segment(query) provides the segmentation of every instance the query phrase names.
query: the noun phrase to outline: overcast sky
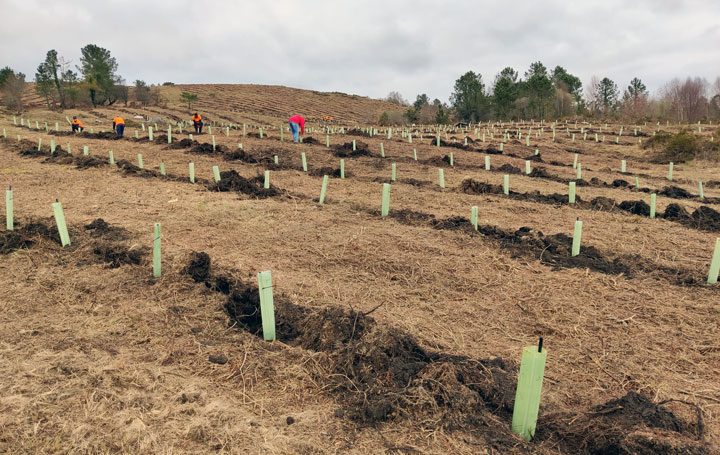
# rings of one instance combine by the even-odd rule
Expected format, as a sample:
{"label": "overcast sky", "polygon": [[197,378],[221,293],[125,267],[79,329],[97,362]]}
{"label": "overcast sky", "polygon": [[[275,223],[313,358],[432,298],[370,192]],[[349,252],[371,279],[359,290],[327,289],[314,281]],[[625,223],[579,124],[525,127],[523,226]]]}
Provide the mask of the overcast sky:
{"label": "overcast sky", "polygon": [[612,78],[622,89],[637,75],[653,92],[674,77],[701,76],[712,82],[720,73],[720,0],[678,0],[526,1],[486,2],[470,0],[427,1],[423,0],[353,1],[336,0],[208,1],[71,0],[66,1],[0,0],[0,67],[9,66],[28,75],[30,81],[49,48],[77,64],[82,46],[92,43],[109,49],[119,64],[119,73],[130,83],[139,78],[149,83],[240,83],[273,84],[324,91],[338,91],[380,98],[395,90],[411,101],[419,92],[446,101],[457,78],[468,70],[479,72],[488,86],[501,69],[510,65],[522,75],[533,61],[541,60],[550,70],[559,64],[588,83],[592,75]]}

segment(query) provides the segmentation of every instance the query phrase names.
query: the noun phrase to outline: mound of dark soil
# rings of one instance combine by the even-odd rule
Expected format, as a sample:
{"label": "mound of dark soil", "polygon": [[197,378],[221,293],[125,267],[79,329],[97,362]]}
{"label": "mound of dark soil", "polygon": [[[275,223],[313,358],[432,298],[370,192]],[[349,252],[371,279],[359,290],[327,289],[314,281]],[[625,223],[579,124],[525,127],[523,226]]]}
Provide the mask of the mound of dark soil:
{"label": "mound of dark soil", "polygon": [[246,152],[242,149],[238,148],[231,152],[225,153],[223,156],[224,159],[228,161],[235,160],[242,161],[248,163],[257,163],[260,161],[256,157]]}
{"label": "mound of dark soil", "polygon": [[619,259],[611,259],[607,257],[594,247],[582,245],[579,256],[571,257],[572,238],[564,234],[558,234],[546,236],[541,232],[528,227],[523,227],[514,232],[506,232],[494,226],[480,226],[479,231],[483,234],[501,241],[501,247],[509,250],[517,255],[534,255],[542,262],[556,267],[575,268],[585,268],[602,273],[615,275],[620,274],[630,275],[630,267]]}
{"label": "mound of dark soil", "polygon": [[117,226],[112,226],[101,218],[99,218],[84,226],[84,229],[89,233],[91,237],[103,239],[103,240],[118,241],[126,240],[128,237],[128,233],[123,227]]}
{"label": "mound of dark soil", "polygon": [[519,174],[523,172],[518,168],[511,165],[507,163],[506,163],[497,168],[497,172],[501,172],[507,174]]}
{"label": "mound of dark soil", "polygon": [[554,178],[555,176],[549,173],[548,173],[546,169],[541,167],[534,167],[529,175],[531,177],[550,179]]}
{"label": "mound of dark soil", "polygon": [[213,191],[227,192],[232,191],[248,195],[260,199],[272,197],[282,194],[276,187],[271,186],[267,189],[263,188],[264,182],[264,176],[259,176],[249,179],[241,176],[234,170],[220,172],[220,182],[208,184],[208,188]]}
{"label": "mound of dark soil", "polygon": [[303,144],[320,144],[322,143],[318,140],[317,140],[310,136],[306,137],[303,137]]}
{"label": "mound of dark soil", "polygon": [[[435,156],[424,161],[425,164],[436,166],[440,166],[441,167],[446,165],[450,166],[450,158],[447,154],[442,157]],[[453,165],[457,164],[456,160],[453,160]]]}
{"label": "mound of dark soil", "polygon": [[485,153],[491,155],[496,155],[503,154],[503,152],[498,149],[496,149],[492,147],[489,147],[484,150],[481,150]]}
{"label": "mound of dark soil", "polygon": [[347,142],[342,145],[336,145],[332,147],[333,155],[340,158],[354,157],[361,156],[372,156],[368,144],[360,141],[356,141],[356,150],[353,151],[352,146],[352,142]]}
{"label": "mound of dark soil", "polygon": [[[464,150],[469,151],[475,151],[475,148],[468,145],[464,145],[464,143],[456,142],[450,142],[440,139],[440,146],[445,147],[450,147]],[[438,139],[434,138],[430,140],[430,145],[437,146],[437,140]]]}
{"label": "mound of dark soil", "polygon": [[199,143],[195,142],[193,146],[188,150],[184,153],[209,155],[222,154],[227,151],[225,147],[221,145],[216,145],[214,150],[211,143]]}
{"label": "mound of dark soil", "polygon": [[708,455],[712,452],[709,446],[701,441],[704,430],[700,410],[694,405],[683,402],[676,402],[688,407],[698,416],[695,422],[689,422],[682,419],[665,406],[674,400],[655,404],[644,396],[630,391],[625,397],[613,399],[594,408],[568,425],[560,421],[551,422],[547,431],[553,431],[562,441],[566,453],[590,454],[595,455],[607,454],[622,455]]}
{"label": "mound of dark soil", "polygon": [[93,247],[93,253],[103,262],[107,264],[107,268],[117,268],[125,264],[131,264],[140,265],[142,258],[151,250],[147,247],[130,249],[121,243],[112,242],[96,241]]}
{"label": "mound of dark soil", "polygon": [[676,186],[667,186],[660,190],[657,194],[673,198],[688,199],[696,197],[684,189]]}
{"label": "mound of dark soil", "polygon": [[662,217],[669,220],[678,221],[686,220],[690,219],[690,215],[684,207],[676,203],[672,203],[667,206],[665,211]]}
{"label": "mound of dark soil", "polygon": [[720,231],[720,212],[717,211],[707,206],[701,206],[692,213],[691,217],[693,225],[698,228],[713,231]]}
{"label": "mound of dark soil", "polygon": [[[340,178],[341,173],[339,168],[325,167],[321,167],[323,168],[313,169],[308,172],[309,175],[314,176],[322,176],[327,175],[336,178]],[[345,174],[346,179],[347,178],[353,175],[346,170]]]}
{"label": "mound of dark soil", "polygon": [[131,174],[139,176],[148,178],[153,177],[157,177],[158,174],[154,171],[143,169],[130,162],[123,159],[116,162],[116,164],[120,170],[127,174]]}
{"label": "mound of dark soil", "polygon": [[643,201],[622,201],[618,206],[619,209],[630,212],[630,213],[643,216],[650,216],[650,205]]}
{"label": "mound of dark soil", "polygon": [[428,186],[433,184],[433,182],[423,180],[419,180],[412,178],[405,178],[403,179],[399,179],[398,182],[400,183],[407,184],[418,187],[423,186]]}
{"label": "mound of dark soil", "polygon": [[466,179],[461,182],[459,189],[461,191],[468,194],[503,194],[503,185],[496,185],[483,182],[476,181],[472,179]]}
{"label": "mound of dark soil", "polygon": [[[46,220],[32,220],[26,224],[22,224],[16,220],[14,222],[14,230],[4,230],[0,231],[0,255],[8,254],[19,249],[24,249],[29,248],[33,245],[42,240],[52,240],[59,244],[59,236],[56,225],[54,225],[52,219]],[[4,216],[2,221],[3,227],[6,223]]]}
{"label": "mound of dark soil", "polygon": [[612,186],[615,187],[628,187],[629,185],[630,184],[626,181],[621,179],[617,179],[612,182]]}
{"label": "mound of dark soil", "polygon": [[186,138],[178,141],[173,141],[172,143],[167,145],[166,149],[181,149],[190,148],[194,146],[197,142],[189,139],[190,138]]}
{"label": "mound of dark soil", "polygon": [[184,271],[191,276],[195,282],[202,282],[209,278],[210,272],[210,258],[208,254],[204,252],[192,252],[190,256],[190,261],[188,266]]}
{"label": "mound of dark soil", "polygon": [[609,211],[613,210],[616,206],[616,202],[610,198],[600,196],[595,198],[590,201],[591,207],[596,210]]}
{"label": "mound of dark soil", "polygon": [[542,157],[541,159],[541,154],[535,155],[534,154],[524,158],[522,159],[536,162],[543,162]]}
{"label": "mound of dark soil", "polygon": [[100,158],[95,156],[89,155],[80,155],[74,158],[74,163],[78,169],[94,168],[104,166],[109,164],[109,160],[106,158]]}

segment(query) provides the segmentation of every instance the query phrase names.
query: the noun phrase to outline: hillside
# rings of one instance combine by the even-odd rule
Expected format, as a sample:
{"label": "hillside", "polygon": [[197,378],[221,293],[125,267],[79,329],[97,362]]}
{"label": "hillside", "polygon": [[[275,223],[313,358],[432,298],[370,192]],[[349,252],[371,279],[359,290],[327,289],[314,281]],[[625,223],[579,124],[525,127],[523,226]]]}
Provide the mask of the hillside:
{"label": "hillside", "polygon": [[[325,115],[329,115],[336,121],[344,123],[376,123],[383,110],[389,112],[403,109],[396,105],[382,100],[335,92],[322,92],[278,86],[243,84],[188,84],[160,87],[161,92],[167,103],[168,108],[182,112],[188,110],[180,101],[180,92],[188,92],[198,95],[198,102],[193,105],[193,109],[234,117],[239,113],[246,115],[264,116],[283,118],[296,114],[320,118]],[[44,99],[36,94],[33,83],[29,83],[23,97],[26,109],[40,108],[45,107]]]}

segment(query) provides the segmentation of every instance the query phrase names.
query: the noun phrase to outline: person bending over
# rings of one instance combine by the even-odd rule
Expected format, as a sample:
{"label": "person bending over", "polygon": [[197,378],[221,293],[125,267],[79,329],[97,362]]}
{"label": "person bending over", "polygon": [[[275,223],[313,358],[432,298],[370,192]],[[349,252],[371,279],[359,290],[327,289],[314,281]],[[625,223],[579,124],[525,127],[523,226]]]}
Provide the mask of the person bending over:
{"label": "person bending over", "polygon": [[296,144],[298,141],[298,133],[304,135],[305,120],[301,115],[296,115],[289,118],[289,125],[293,136],[293,140]]}
{"label": "person bending over", "polygon": [[202,118],[198,113],[195,113],[192,118],[192,119],[196,134],[202,134],[202,129],[203,125]]}
{"label": "person bending over", "polygon": [[124,129],[125,125],[124,120],[120,117],[118,116],[113,119],[113,130],[116,131],[118,137],[123,137]]}

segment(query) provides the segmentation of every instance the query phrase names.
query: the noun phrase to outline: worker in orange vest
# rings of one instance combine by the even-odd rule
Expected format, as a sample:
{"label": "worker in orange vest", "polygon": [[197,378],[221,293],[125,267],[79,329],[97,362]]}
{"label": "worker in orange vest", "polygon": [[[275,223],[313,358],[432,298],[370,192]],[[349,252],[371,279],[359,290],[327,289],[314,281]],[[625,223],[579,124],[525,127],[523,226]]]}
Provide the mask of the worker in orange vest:
{"label": "worker in orange vest", "polygon": [[201,134],[202,132],[203,123],[202,120],[202,116],[200,116],[197,112],[193,115],[192,119],[196,134]]}
{"label": "worker in orange vest", "polygon": [[78,131],[82,132],[84,128],[84,126],[81,121],[78,120],[76,116],[75,117],[74,115],[72,123],[71,121],[72,132],[74,133]]}
{"label": "worker in orange vest", "polygon": [[118,137],[123,137],[124,129],[125,125],[124,120],[120,117],[118,116],[113,119],[113,130],[116,131]]}

